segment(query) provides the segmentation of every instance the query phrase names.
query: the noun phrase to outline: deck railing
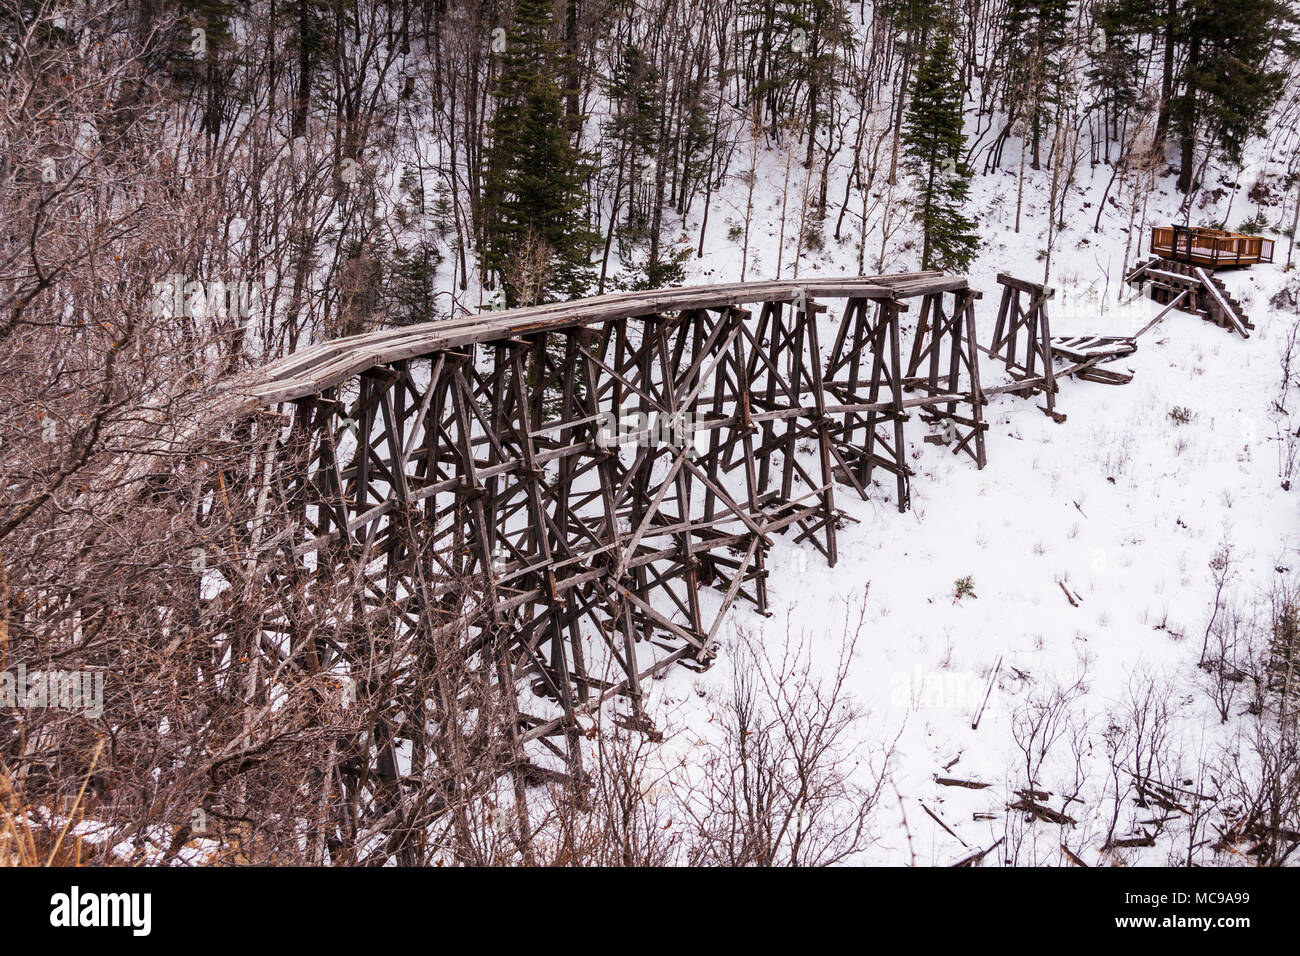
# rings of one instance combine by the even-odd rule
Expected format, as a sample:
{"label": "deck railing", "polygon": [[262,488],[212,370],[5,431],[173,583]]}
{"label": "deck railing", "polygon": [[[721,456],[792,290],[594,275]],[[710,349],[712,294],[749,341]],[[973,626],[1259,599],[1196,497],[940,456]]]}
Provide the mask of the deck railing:
{"label": "deck railing", "polygon": [[1165,227],[1152,227],[1150,253],[1175,260],[1189,262],[1212,267],[1242,265],[1273,261],[1274,241],[1263,237],[1232,233],[1220,230],[1179,226]]}

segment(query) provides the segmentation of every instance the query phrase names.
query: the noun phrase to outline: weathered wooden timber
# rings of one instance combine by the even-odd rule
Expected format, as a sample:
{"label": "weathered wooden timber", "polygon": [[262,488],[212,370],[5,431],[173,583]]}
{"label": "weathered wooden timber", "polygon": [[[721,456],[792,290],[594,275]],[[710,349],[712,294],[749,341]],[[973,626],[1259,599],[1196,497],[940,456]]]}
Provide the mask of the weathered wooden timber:
{"label": "weathered wooden timber", "polygon": [[[1046,405],[1039,408],[1060,422],[1065,419],[1055,411],[1055,395],[1058,390],[1052,352],[1050,327],[1046,304],[1055,294],[1053,289],[1002,273],[997,278],[1003,292],[988,354],[1003,361],[1007,371],[1014,380],[1012,384],[983,390],[985,395],[1007,392],[1025,396],[1041,391],[1045,395]],[[1025,334],[1023,359],[1020,350],[1020,333]]]}
{"label": "weathered wooden timber", "polygon": [[[1055,291],[1043,285],[1000,273],[997,280],[1004,289],[990,347],[978,349],[1005,363],[1012,383],[981,389],[982,396],[1009,393],[1028,396],[1041,391],[1046,397],[1046,405],[1039,408],[1057,422],[1065,422],[1066,416],[1055,409],[1055,396],[1061,379],[1072,377],[1105,384],[1126,384],[1133,378],[1130,374],[1099,368],[1103,364],[1132,354],[1137,350],[1136,337],[1090,335],[1052,336],[1046,306]],[[1022,331],[1025,336],[1023,358],[1019,346],[1019,338]],[[1055,364],[1057,359],[1068,363],[1059,368]]]}
{"label": "weathered wooden timber", "polygon": [[[579,718],[616,694],[639,714],[644,681],[676,662],[700,668],[712,659],[726,613],[738,599],[767,611],[768,551],[779,533],[837,563],[837,530],[846,519],[836,495],[876,496],[876,470],[892,477],[892,499],[904,511],[910,497],[905,427],[914,409],[945,430],[950,445],[984,467],[985,449],[973,306],[977,295],[961,277],[927,273],[736,284],[617,294],[364,334],[306,348],[229,383],[218,418],[237,423],[264,454],[265,468],[230,484],[229,493],[272,502],[285,527],[261,535],[280,556],[264,587],[298,595],[299,607],[359,579],[354,615],[433,635],[466,634],[460,653],[493,655],[506,682],[526,684],[554,710],[519,714],[520,740],[568,739],[565,756],[577,770]],[[347,667],[350,650],[343,641],[317,647],[321,667]],[[297,625],[289,611],[264,626],[292,642]],[[911,343],[900,316],[919,302]],[[839,300],[838,318],[824,303]]]}

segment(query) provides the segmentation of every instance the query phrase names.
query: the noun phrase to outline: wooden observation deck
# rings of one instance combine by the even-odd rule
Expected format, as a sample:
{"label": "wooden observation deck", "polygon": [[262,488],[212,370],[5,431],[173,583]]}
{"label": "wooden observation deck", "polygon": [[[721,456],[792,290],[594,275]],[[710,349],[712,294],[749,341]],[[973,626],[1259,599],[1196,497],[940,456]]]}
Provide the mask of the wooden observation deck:
{"label": "wooden observation deck", "polygon": [[1271,263],[1273,259],[1274,241],[1266,238],[1204,228],[1194,228],[1176,225],[1169,227],[1152,227],[1150,253],[1166,259],[1213,268],[1247,266],[1260,262]]}

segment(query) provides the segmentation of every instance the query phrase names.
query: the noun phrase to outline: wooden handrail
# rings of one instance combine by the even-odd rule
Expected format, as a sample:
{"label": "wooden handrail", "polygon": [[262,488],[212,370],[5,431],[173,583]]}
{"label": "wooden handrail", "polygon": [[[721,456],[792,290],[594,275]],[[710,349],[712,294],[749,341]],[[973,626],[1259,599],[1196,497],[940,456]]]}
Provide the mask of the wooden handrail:
{"label": "wooden handrail", "polygon": [[1150,245],[1151,252],[1179,261],[1193,262],[1210,266],[1227,265],[1249,265],[1256,262],[1273,262],[1273,241],[1259,236],[1253,236],[1206,228],[1175,226],[1152,226]]}

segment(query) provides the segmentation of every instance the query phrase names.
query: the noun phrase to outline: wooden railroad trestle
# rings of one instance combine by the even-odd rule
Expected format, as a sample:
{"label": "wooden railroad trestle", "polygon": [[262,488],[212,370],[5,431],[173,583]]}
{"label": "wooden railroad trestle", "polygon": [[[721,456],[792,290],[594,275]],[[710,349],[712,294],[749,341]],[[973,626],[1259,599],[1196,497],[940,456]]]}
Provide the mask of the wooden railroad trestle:
{"label": "wooden railroad trestle", "polygon": [[[521,741],[569,736],[572,761],[578,716],[617,694],[627,697],[639,716],[643,681],[675,662],[702,667],[712,658],[725,614],[738,598],[767,610],[767,552],[779,532],[837,562],[838,495],[871,496],[876,469],[894,477],[892,495],[900,511],[909,505],[906,425],[912,408],[945,427],[951,447],[985,465],[983,403],[974,344],[974,293],[963,278],[915,272],[907,275],[717,286],[616,295],[350,337],[314,346],[241,378],[233,390],[247,404],[280,413],[246,416],[268,464],[231,483],[230,493],[275,502],[286,528],[258,532],[283,557],[265,588],[297,596],[332,593],[339,582],[359,582],[351,614],[434,635],[463,634],[462,653],[495,655],[504,681],[529,681],[535,693],[554,702],[551,714],[519,713]],[[335,667],[350,649],[343,640],[315,647],[321,668]],[[294,611],[264,624],[292,644]],[[843,303],[834,336],[822,344],[833,314],[818,322],[830,299]],[[919,301],[909,350],[900,316]]]}
{"label": "wooden railroad trestle", "polygon": [[[1052,337],[1047,307],[1055,292],[1051,288],[1002,273],[997,278],[1002,294],[990,346],[976,349],[1002,362],[1013,382],[999,386],[982,388],[980,394],[984,397],[1005,393],[1029,396],[1042,391],[1047,402],[1039,409],[1059,423],[1067,417],[1056,410],[1055,399],[1060,380],[1071,377],[1114,385],[1125,384],[1133,379],[1131,374],[1100,368],[1104,364],[1129,355],[1137,350],[1137,336],[1080,335]],[[1059,358],[1066,363],[1058,369],[1055,363]]]}

